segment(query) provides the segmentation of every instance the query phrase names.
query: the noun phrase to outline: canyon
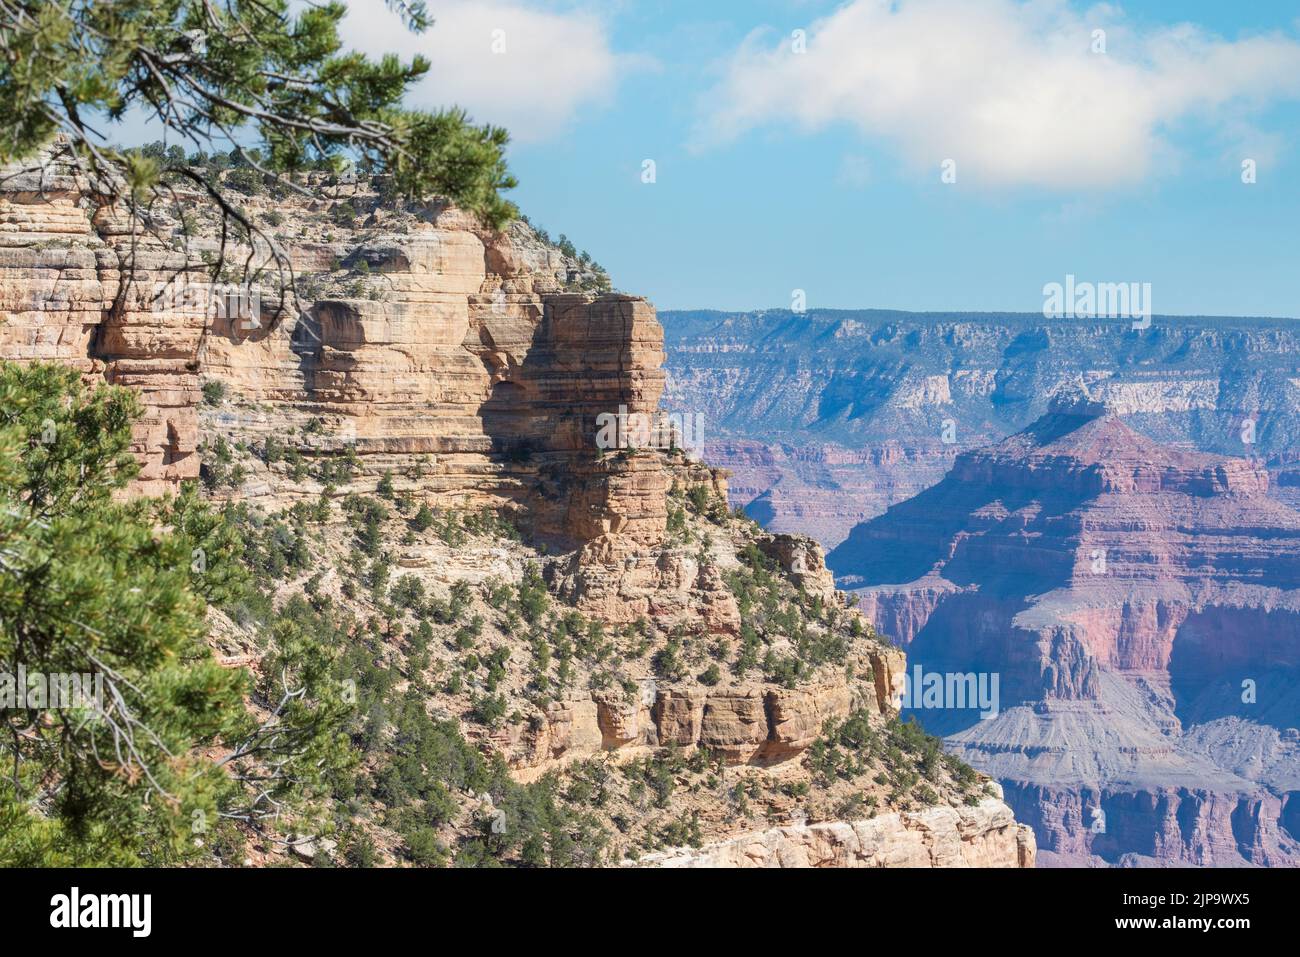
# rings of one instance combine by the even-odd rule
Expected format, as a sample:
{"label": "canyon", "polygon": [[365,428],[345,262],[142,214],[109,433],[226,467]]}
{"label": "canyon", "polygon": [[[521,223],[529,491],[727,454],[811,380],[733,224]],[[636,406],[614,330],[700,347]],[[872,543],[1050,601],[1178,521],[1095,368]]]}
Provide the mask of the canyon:
{"label": "canyon", "polygon": [[[926,674],[998,676],[1001,698],[997,715],[985,720],[972,708],[916,708],[911,711],[955,753],[1000,781],[1018,817],[1036,828],[1040,865],[1293,865],[1297,862],[1300,704],[1292,690],[1300,658],[1299,523],[1294,494],[1297,339],[1285,323],[1251,320],[1158,319],[1141,332],[1094,321],[1046,321],[1036,317],[764,314],[667,316],[672,407],[712,409],[716,424],[708,452],[734,468],[733,498],[771,528],[807,528],[833,548],[827,559],[841,587],[852,588],[879,632],[895,637]],[[770,444],[760,437],[771,424],[778,428]]]}
{"label": "canyon", "polygon": [[802,314],[779,309],[742,313],[664,311],[667,381],[664,406],[680,413],[705,416],[705,458],[731,471],[731,499],[776,531],[803,531],[833,549],[856,524],[940,481],[960,452],[990,444],[1029,425],[1045,412],[1051,396],[1062,388],[1085,387],[1139,431],[1167,446],[1261,459],[1273,478],[1268,494],[1294,505],[1300,479],[1300,335],[1285,321],[1235,317],[1154,317],[1150,329],[1136,330],[1120,319],[1046,319],[1041,315],[812,309]]}
{"label": "canyon", "polygon": [[[239,199],[260,233],[223,242],[226,224],[198,192],[177,185],[173,203],[142,211],[102,202],[92,180],[58,140],[33,160],[0,173],[0,359],[69,363],[87,379],[133,388],[143,401],[132,449],[142,466],[133,494],[169,495],[198,480],[212,504],[272,552],[289,541],[307,560],[272,562],[261,586],[271,609],[303,600],[342,618],[338,631],[435,721],[445,722],[514,779],[576,794],[599,780],[601,811],[575,798],[612,862],[729,862],[702,849],[758,832],[750,802],[804,827],[872,820],[873,841],[899,849],[872,858],[860,834],[854,856],[899,865],[1034,865],[1033,839],[988,781],[953,761],[919,763],[928,746],[897,722],[903,659],[836,590],[818,543],[804,536],[766,532],[726,508],[728,473],[670,448],[600,449],[594,436],[602,413],[661,416],[663,331],[646,299],[611,291],[587,263],[565,255],[522,221],[495,232],[447,203],[395,201],[380,182],[352,174],[306,173],[301,194],[262,182]],[[267,651],[249,608],[209,608],[214,651],[227,666],[258,668]],[[439,847],[473,847],[503,796],[455,792],[436,816]],[[818,772],[808,757],[834,727],[857,720],[872,729],[855,764]],[[413,857],[385,810],[368,808],[353,823],[389,864]],[[765,864],[838,864],[839,857],[773,854]],[[372,739],[392,743],[394,730],[379,710]],[[284,851],[259,845],[255,862],[275,863]],[[661,797],[649,805],[647,780]]]}
{"label": "canyon", "polygon": [[1300,846],[1292,835],[1300,782],[1295,679],[1300,657],[1300,514],[1267,497],[1268,471],[1244,460],[1170,450],[1130,430],[1104,403],[1059,395],[1044,417],[999,444],[960,455],[944,481],[857,528],[829,557],[842,583],[854,585],[876,627],[899,638],[922,669],[939,673],[999,672],[1001,710],[986,720],[966,706],[919,713],[965,759],[998,777],[1021,818],[1034,823],[1046,862],[1175,863],[1222,866],[1295,864]]}

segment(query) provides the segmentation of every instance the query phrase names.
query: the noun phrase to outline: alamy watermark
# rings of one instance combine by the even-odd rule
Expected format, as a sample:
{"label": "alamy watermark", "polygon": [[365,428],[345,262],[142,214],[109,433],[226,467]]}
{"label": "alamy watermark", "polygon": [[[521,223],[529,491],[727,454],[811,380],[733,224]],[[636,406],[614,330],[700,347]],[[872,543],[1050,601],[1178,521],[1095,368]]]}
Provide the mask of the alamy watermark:
{"label": "alamy watermark", "polygon": [[256,286],[240,283],[220,283],[193,281],[182,275],[164,284],[155,284],[150,299],[151,309],[156,312],[180,313],[205,316],[208,320],[221,319],[242,322],[244,330],[251,331],[260,327],[262,312],[260,291]]}
{"label": "alamy watermark", "polygon": [[20,664],[15,673],[0,671],[0,711],[13,710],[50,710],[77,709],[102,711],[104,702],[103,675],[98,673],[91,674],[30,672]]}
{"label": "alamy watermark", "polygon": [[902,708],[916,710],[956,710],[979,709],[981,719],[987,720],[996,717],[1000,710],[1000,675],[996,672],[971,672],[961,673],[925,671],[918,663],[909,672],[904,672],[904,685],[902,697]]}
{"label": "alamy watermark", "polygon": [[152,894],[131,894],[83,893],[74,885],[67,894],[57,894],[50,898],[51,913],[49,920],[51,928],[62,929],[95,928],[117,928],[130,929],[134,938],[148,938],[151,932]]}
{"label": "alamy watermark", "polygon": [[1152,315],[1152,284],[1133,282],[1100,282],[1077,281],[1073,274],[1067,274],[1064,283],[1052,282],[1043,286],[1043,316],[1049,319],[1071,318],[1119,318],[1132,320],[1132,329],[1136,330],[1150,328]]}
{"label": "alamy watermark", "polygon": [[643,449],[662,450],[681,449],[693,458],[697,456],[703,445],[704,417],[702,413],[684,413],[656,411],[651,413],[629,412],[626,405],[620,405],[616,413],[602,413],[596,416],[596,446],[602,450],[628,450]]}

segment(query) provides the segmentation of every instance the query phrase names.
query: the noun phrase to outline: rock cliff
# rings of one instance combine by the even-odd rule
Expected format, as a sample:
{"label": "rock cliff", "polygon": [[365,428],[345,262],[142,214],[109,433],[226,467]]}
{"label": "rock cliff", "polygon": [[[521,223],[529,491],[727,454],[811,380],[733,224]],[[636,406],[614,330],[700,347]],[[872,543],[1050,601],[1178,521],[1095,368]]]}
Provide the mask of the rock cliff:
{"label": "rock cliff", "polygon": [[1167,448],[1127,427],[1111,405],[1074,396],[1058,400],[1030,427],[991,447],[961,453],[944,481],[855,529],[828,559],[842,583],[854,585],[872,622],[902,640],[914,667],[940,674],[988,673],[999,678],[1001,700],[997,713],[983,721],[972,708],[912,701],[919,717],[970,763],[1000,779],[1019,818],[1034,824],[1044,862],[1169,863],[1219,865],[1296,863],[1300,858],[1295,822],[1300,781],[1299,710],[1293,688],[1300,652],[1300,514],[1269,497],[1269,471],[1259,462]]}
{"label": "rock cliff", "polygon": [[1002,800],[989,799],[974,807],[935,808],[915,813],[891,814],[863,821],[798,824],[747,834],[694,849],[675,849],[644,857],[640,864],[672,868],[690,867],[789,868],[823,867],[846,868],[909,867],[996,867],[1013,858],[1020,867],[1034,867],[1035,849],[1032,834],[1017,824]]}
{"label": "rock cliff", "polygon": [[[0,359],[72,363],[86,375],[138,389],[147,412],[135,432],[140,494],[165,494],[196,478],[244,538],[265,606],[212,609],[213,640],[225,664],[256,667],[267,651],[254,624],[285,609],[340,637],[372,694],[363,764],[381,807],[362,807],[352,825],[387,860],[438,858],[432,846],[478,855],[498,801],[514,795],[418,790],[430,822],[414,826],[404,805],[405,737],[428,721],[445,722],[474,747],[581,821],[550,856],[578,841],[592,861],[634,859],[670,846],[726,840],[752,827],[756,811],[818,824],[874,818],[853,856],[871,856],[867,841],[911,850],[882,852],[885,863],[1031,865],[1027,833],[975,775],[896,720],[903,655],[878,638],[836,590],[815,541],[765,532],[726,509],[727,476],[668,447],[597,443],[600,416],[656,419],[664,382],[661,326],[644,298],[591,290],[597,278],[522,222],[496,233],[444,203],[396,203],[369,179],[309,173],[301,196],[266,182],[249,189],[243,205],[269,238],[226,237],[201,198],[178,187],[174,207],[141,211],[107,206],[57,142],[34,161],[0,173]],[[414,700],[421,721],[393,715]],[[503,841],[501,853],[534,854]],[[981,832],[979,813],[998,820]],[[580,795],[600,793],[595,810]]]}
{"label": "rock cliff", "polygon": [[[662,330],[644,299],[564,291],[578,268],[520,224],[507,233],[488,233],[459,211],[435,204],[388,211],[375,189],[346,178],[312,177],[313,199],[290,194],[250,196],[247,208],[256,219],[291,225],[275,235],[298,279],[299,309],[272,315],[281,287],[266,273],[247,287],[258,314],[222,314],[219,298],[245,276],[210,277],[221,243],[199,194],[177,191],[178,209],[158,211],[145,231],[121,209],[96,204],[93,186],[56,145],[34,160],[6,172],[0,185],[0,267],[6,299],[0,347],[7,358],[60,360],[140,390],[148,413],[136,432],[143,492],[157,493],[198,475],[200,384],[215,381],[241,401],[230,430],[274,433],[315,421],[325,453],[352,446],[366,476],[422,456],[427,487],[448,501],[528,499],[539,532],[582,544],[609,535],[646,544],[663,532],[665,479],[654,470],[618,458],[598,462],[590,424],[603,412],[654,413],[662,390]],[[281,503],[316,490],[278,484],[266,501]],[[225,253],[233,264],[258,251],[243,245]]]}

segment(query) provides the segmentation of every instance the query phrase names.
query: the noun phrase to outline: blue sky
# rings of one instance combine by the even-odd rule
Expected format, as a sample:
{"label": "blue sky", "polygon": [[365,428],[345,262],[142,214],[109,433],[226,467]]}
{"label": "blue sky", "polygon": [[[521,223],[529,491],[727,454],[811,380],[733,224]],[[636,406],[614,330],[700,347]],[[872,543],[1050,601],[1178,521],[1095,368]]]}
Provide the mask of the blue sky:
{"label": "blue sky", "polygon": [[[1053,0],[708,0],[616,0],[597,4],[535,0],[429,0],[436,26],[421,38],[403,32],[378,0],[351,0],[348,39],[365,51],[427,52],[436,68],[416,97],[424,106],[460,102],[482,121],[504,124],[516,135],[509,157],[521,185],[512,196],[532,220],[586,248],[610,271],[618,287],[650,297],[660,309],[789,307],[794,289],[804,289],[809,307],[1038,311],[1044,285],[1072,273],[1081,280],[1150,282],[1156,313],[1300,316],[1300,8],[1293,2],[1193,0],[1096,5]],[[1243,160],[1256,160],[1257,183],[1242,183]],[[956,183],[941,182],[941,163],[955,160]],[[656,182],[641,181],[646,159],[655,161]]]}
{"label": "blue sky", "polygon": [[[809,24],[838,4],[755,2],[629,2],[609,19],[613,50],[653,56],[656,67],[629,70],[610,102],[579,109],[571,126],[554,139],[518,144],[511,159],[521,183],[516,199],[533,219],[587,247],[611,271],[620,287],[650,296],[660,308],[738,309],[789,305],[792,289],[805,289],[809,306],[1037,311],[1043,284],[1072,274],[1103,281],[1151,281],[1157,313],[1300,315],[1300,165],[1296,158],[1297,103],[1284,97],[1249,110],[1251,124],[1281,140],[1251,186],[1245,185],[1217,130],[1190,116],[1177,116],[1166,134],[1177,152],[1175,169],[1156,169],[1138,182],[1086,187],[977,187],[940,182],[939,169],[917,170],[901,159],[895,142],[839,122],[811,132],[777,122],[703,150],[690,148],[701,118],[700,105],[725,61],[757,26],[782,35]],[[1201,3],[1129,3],[1122,6],[1131,21],[1156,28],[1189,20],[1230,41],[1264,30],[1297,38],[1295,3]],[[656,159],[657,183],[641,183],[642,159]]]}

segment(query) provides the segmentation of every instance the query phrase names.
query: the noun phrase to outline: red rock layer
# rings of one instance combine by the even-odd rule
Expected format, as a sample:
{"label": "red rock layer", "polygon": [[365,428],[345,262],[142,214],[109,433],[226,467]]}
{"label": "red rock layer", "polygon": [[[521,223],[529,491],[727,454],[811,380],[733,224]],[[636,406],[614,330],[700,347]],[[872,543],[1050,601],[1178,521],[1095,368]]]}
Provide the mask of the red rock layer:
{"label": "red rock layer", "polygon": [[[1300,667],[1300,514],[1268,497],[1268,473],[1253,462],[1167,449],[1133,431],[1105,408],[1061,405],[1025,430],[990,448],[963,453],[940,484],[859,528],[827,559],[842,583],[854,584],[875,627],[905,643],[911,661],[930,671],[994,673],[1000,680],[1001,712],[985,722],[968,712],[919,713],[974,765],[1002,779],[1021,819],[1035,824],[1046,861],[1096,859],[1218,864],[1300,862],[1300,845],[1288,829],[1285,809],[1300,792],[1300,753],[1289,743],[1300,715],[1291,687]],[[1078,822],[1098,808],[1108,817],[1107,831],[1096,834]]]}

